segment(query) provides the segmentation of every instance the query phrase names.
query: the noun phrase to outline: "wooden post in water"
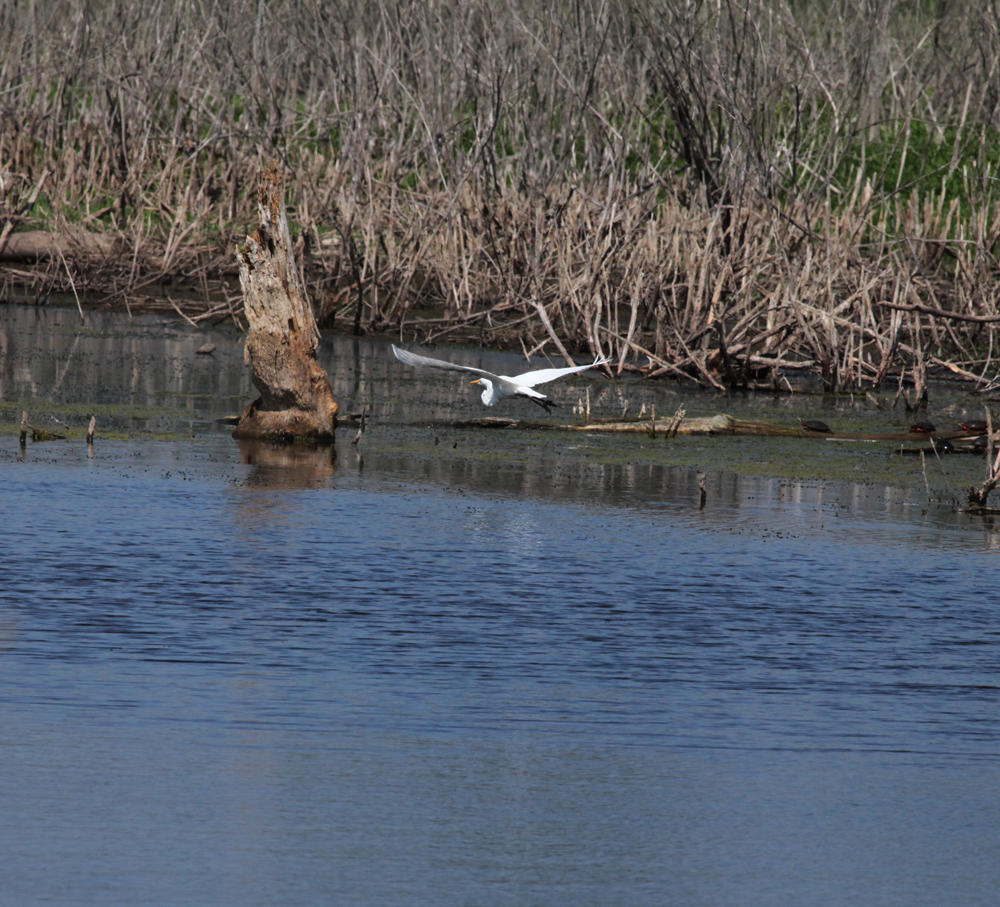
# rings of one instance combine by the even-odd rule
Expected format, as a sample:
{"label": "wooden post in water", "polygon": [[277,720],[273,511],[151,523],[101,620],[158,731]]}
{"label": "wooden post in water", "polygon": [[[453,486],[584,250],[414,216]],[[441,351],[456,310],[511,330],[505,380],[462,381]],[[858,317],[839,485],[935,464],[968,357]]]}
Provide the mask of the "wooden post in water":
{"label": "wooden post in water", "polygon": [[327,374],[316,360],[319,332],[294,261],[283,199],[282,174],[276,161],[266,166],[259,180],[259,228],[236,253],[248,326],[245,357],[251,368],[253,382],[261,396],[246,407],[232,436],[241,439],[255,438],[286,442],[301,441],[332,443],[338,409]]}
{"label": "wooden post in water", "polygon": [[684,405],[680,404],[666,430],[666,436],[668,439],[676,436],[682,422],[683,422],[686,412]]}

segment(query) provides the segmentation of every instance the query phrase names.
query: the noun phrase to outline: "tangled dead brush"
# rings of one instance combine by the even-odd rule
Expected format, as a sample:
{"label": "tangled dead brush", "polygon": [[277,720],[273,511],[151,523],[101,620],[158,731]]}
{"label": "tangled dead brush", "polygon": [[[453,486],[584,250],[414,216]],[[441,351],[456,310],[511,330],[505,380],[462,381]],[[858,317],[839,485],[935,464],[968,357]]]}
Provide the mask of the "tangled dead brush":
{"label": "tangled dead brush", "polygon": [[297,255],[322,324],[338,330],[390,333],[409,340],[469,339],[560,356],[610,354],[625,369],[721,387],[781,385],[790,369],[816,373],[827,390],[877,389],[892,378],[920,405],[929,375],[944,374],[993,387],[999,290],[997,185],[1000,40],[996,9],[969,1],[945,12],[889,0],[850,0],[790,5],[779,0],[580,2],[565,10],[535,0],[353,3],[157,0],[153,5],[62,3],[6,6],[0,12],[0,149],[3,171],[0,214],[7,230],[111,234],[118,253],[100,258],[63,255],[5,269],[6,296],[27,287],[37,295],[71,288],[86,299],[229,315],[235,299],[233,248],[256,220],[252,189],[262,158],[280,157],[290,185],[289,218],[299,227]]}

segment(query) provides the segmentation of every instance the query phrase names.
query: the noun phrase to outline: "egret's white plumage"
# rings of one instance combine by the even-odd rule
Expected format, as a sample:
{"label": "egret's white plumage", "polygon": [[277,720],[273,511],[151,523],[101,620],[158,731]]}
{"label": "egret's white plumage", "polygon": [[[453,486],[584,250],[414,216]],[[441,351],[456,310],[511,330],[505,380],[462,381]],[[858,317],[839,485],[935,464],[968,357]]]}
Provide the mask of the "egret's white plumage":
{"label": "egret's white plumage", "polygon": [[543,394],[533,389],[537,385],[547,383],[564,376],[584,371],[607,363],[610,359],[598,357],[592,364],[562,368],[552,368],[532,371],[513,377],[499,375],[477,368],[422,356],[400,349],[393,345],[393,352],[399,360],[411,366],[428,367],[453,371],[469,372],[480,376],[471,383],[483,385],[484,389],[481,398],[485,405],[493,406],[502,398],[508,396],[523,396],[548,409],[556,404]]}

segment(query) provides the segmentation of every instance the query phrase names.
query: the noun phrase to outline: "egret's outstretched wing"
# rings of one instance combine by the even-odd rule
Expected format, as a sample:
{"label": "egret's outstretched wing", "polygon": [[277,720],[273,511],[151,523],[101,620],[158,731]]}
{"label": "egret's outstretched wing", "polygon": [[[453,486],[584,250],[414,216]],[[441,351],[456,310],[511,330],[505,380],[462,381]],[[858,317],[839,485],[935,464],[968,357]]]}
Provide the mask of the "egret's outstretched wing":
{"label": "egret's outstretched wing", "polygon": [[514,383],[528,387],[532,387],[549,382],[564,376],[580,372],[603,365],[610,361],[607,357],[595,359],[593,363],[581,366],[537,370],[517,376],[511,379]]}
{"label": "egret's outstretched wing", "polygon": [[499,380],[498,376],[490,372],[473,367],[461,365],[446,361],[421,356],[398,348],[392,344],[392,349],[396,357],[404,363],[412,366],[425,367],[454,371],[470,372],[495,381]]}

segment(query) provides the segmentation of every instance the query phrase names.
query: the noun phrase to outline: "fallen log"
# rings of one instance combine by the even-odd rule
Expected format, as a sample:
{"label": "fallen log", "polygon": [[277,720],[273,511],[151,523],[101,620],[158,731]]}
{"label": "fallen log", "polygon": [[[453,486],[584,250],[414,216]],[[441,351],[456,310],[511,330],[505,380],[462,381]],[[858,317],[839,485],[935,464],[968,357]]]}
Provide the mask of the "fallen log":
{"label": "fallen log", "polygon": [[[820,433],[805,430],[799,426],[789,426],[763,422],[740,420],[728,415],[722,414],[709,417],[685,418],[675,430],[676,435],[714,435],[792,437],[819,440],[848,441],[864,441],[921,442],[927,445],[934,440],[973,438],[981,433],[962,430],[932,432],[878,433],[846,433],[842,432]],[[489,416],[470,419],[432,422],[419,422],[414,424],[459,428],[474,428],[587,432],[634,433],[651,435],[655,432],[666,432],[671,428],[672,418],[665,418],[654,421],[648,418],[624,420],[596,420],[578,423],[550,423]]]}
{"label": "fallen log", "polygon": [[[423,422],[415,423],[460,428],[479,428],[523,430],[532,430],[652,433],[654,424],[656,429],[666,431],[674,420],[670,418],[654,423],[647,417],[641,420],[595,420],[587,422],[563,424],[522,420],[512,418],[488,416],[470,419],[427,423]],[[735,434],[734,425],[738,421],[727,415],[685,419],[676,430],[676,434]]]}
{"label": "fallen log", "polygon": [[277,162],[272,162],[261,174],[258,197],[260,225],[237,255],[248,333],[244,355],[252,371],[252,380],[261,396],[246,407],[233,434],[233,438],[292,442],[333,443],[338,407],[326,372],[315,359],[320,335],[294,260],[283,198],[283,178]]}
{"label": "fallen log", "polygon": [[0,253],[0,262],[35,263],[53,259],[110,259],[121,253],[122,244],[119,239],[98,233],[82,232],[55,233],[43,231],[10,232]]}

